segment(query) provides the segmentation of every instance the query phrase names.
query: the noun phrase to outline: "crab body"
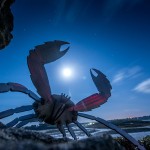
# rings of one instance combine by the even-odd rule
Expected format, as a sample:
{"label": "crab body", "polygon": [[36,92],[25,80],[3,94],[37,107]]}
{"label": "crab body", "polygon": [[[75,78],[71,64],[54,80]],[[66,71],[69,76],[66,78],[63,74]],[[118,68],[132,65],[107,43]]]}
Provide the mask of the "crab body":
{"label": "crab body", "polygon": [[75,105],[68,97],[63,94],[59,95],[53,94],[55,95],[52,95],[53,104],[52,105],[49,101],[45,101],[43,100],[39,102],[34,102],[33,106],[35,113],[39,119],[40,119],[46,123],[54,125],[55,124],[68,124],[72,123],[77,120],[77,111],[69,111],[68,108],[73,107]]}

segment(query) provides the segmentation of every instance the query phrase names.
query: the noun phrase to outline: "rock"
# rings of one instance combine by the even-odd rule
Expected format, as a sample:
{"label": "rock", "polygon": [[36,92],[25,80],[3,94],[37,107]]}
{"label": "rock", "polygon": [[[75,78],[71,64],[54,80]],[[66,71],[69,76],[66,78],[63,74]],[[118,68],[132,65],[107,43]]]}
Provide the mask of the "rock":
{"label": "rock", "polygon": [[65,150],[69,149],[74,150],[78,149],[79,150],[92,150],[90,149],[99,150],[123,150],[125,149],[118,144],[118,143],[113,140],[111,136],[107,135],[101,136],[92,137],[85,139],[77,141],[74,141],[70,139],[66,139],[60,138],[62,139],[56,139],[45,133],[36,132],[30,131],[23,129],[9,128],[11,129],[0,129],[0,150],[15,150],[13,149],[22,150],[49,150],[51,149],[56,150],[54,149],[61,150]]}
{"label": "rock", "polygon": [[4,124],[0,122],[0,128],[5,128],[5,125]]}
{"label": "rock", "polygon": [[11,32],[13,29],[13,15],[12,15],[10,7],[14,1],[15,0],[0,0],[0,50],[2,49],[10,43],[10,41],[13,37],[11,33]]}

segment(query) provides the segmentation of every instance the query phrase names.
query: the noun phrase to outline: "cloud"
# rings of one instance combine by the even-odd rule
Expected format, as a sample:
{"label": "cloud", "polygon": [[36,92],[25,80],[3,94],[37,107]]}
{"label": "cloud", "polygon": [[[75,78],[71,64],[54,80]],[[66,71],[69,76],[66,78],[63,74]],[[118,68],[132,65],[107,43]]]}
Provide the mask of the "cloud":
{"label": "cloud", "polygon": [[126,79],[134,78],[140,75],[142,69],[140,68],[142,67],[137,66],[133,66],[135,67],[127,68],[123,69],[118,72],[114,77],[112,82],[114,83],[118,83]]}
{"label": "cloud", "polygon": [[150,78],[138,84],[134,89],[135,91],[143,93],[147,93],[150,94]]}
{"label": "cloud", "polygon": [[116,74],[113,80],[113,83],[116,83],[122,81],[124,79],[125,75],[123,72],[118,72],[120,73]]}

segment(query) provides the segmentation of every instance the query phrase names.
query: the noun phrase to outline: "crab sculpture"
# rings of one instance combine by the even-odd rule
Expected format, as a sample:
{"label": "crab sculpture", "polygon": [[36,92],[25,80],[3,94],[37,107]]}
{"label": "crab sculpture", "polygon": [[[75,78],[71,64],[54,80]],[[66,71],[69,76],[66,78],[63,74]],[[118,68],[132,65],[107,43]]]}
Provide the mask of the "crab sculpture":
{"label": "crab sculpture", "polygon": [[[11,91],[14,92],[21,92],[27,95],[35,101],[32,105],[18,107],[18,108],[6,110],[7,111],[0,112],[0,119],[13,115],[13,114],[32,110],[33,109],[35,113],[19,117],[13,120],[5,125],[6,128],[13,127],[17,127],[19,128],[24,126],[30,122],[34,122],[35,120],[44,122],[51,125],[56,125],[59,130],[62,134],[65,139],[66,135],[64,127],[65,125],[72,136],[76,140],[77,138],[71,126],[71,122],[75,124],[88,136],[92,136],[87,130],[87,129],[81,125],[78,121],[78,116],[89,119],[94,120],[114,130],[120,134],[131,142],[137,147],[141,150],[145,149],[137,141],[124,131],[116,126],[108,122],[103,119],[79,112],[86,112],[96,108],[106,102],[111,95],[111,90],[112,88],[109,81],[103,73],[96,69],[91,69],[90,72],[92,78],[99,92],[91,95],[75,104],[71,101],[70,97],[69,97],[64,94],[59,95],[50,93],[51,91],[46,71],[43,65],[52,62],[64,56],[69,49],[69,47],[63,51],[60,51],[60,47],[65,44],[69,44],[68,42],[60,41],[56,41],[45,42],[44,44],[36,46],[32,51],[31,49],[29,55],[27,58],[27,62],[29,70],[31,75],[31,79],[33,83],[36,88],[38,93],[41,97],[38,96],[30,90],[29,90],[24,86],[20,84],[11,82],[7,83],[0,83],[0,93]],[[97,75],[96,77],[93,73],[93,70]]]}

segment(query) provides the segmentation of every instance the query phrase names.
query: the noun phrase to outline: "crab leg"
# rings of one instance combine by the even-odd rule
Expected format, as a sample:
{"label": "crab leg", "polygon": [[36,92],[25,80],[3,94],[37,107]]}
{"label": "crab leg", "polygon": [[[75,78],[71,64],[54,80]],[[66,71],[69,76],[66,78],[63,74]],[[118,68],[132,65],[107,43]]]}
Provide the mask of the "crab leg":
{"label": "crab leg", "polygon": [[66,133],[64,128],[63,125],[59,124],[57,124],[57,127],[62,134],[65,139],[66,137]]}
{"label": "crab leg", "polygon": [[65,125],[67,126],[68,130],[73,138],[75,139],[73,140],[77,140],[77,138],[70,124]]}
{"label": "crab leg", "polygon": [[24,106],[18,107],[14,109],[9,109],[5,111],[1,112],[0,113],[0,119],[13,115],[14,113],[18,113],[32,110],[33,108],[33,106],[31,105],[26,105],[28,106]]}
{"label": "crab leg", "polygon": [[89,137],[92,135],[86,130],[87,129],[83,127],[78,121],[74,121],[74,122],[85,134]]}
{"label": "crab leg", "polygon": [[27,95],[36,101],[40,101],[40,98],[33,92],[29,90],[24,86],[20,84],[16,83],[14,83],[8,82],[10,83],[0,83],[0,93],[9,92],[9,91],[16,92],[21,92],[25,94],[29,94]]}
{"label": "crab leg", "polygon": [[19,121],[22,121],[35,118],[38,117],[34,114],[30,114],[28,115],[22,116],[18,118],[16,118],[12,121],[6,124],[6,127],[12,127],[16,125]]}
{"label": "crab leg", "polygon": [[128,140],[132,143],[137,147],[138,147],[139,150],[145,150],[145,148],[138,143],[135,139],[123,130],[120,128],[111,123],[106,121],[103,119],[96,117],[95,117],[91,115],[80,113],[78,113],[78,116],[93,120],[94,120],[104,125],[113,130],[114,130]]}
{"label": "crab leg", "polygon": [[23,121],[22,121],[15,126],[18,128],[19,128],[26,125],[27,124],[31,122],[36,122],[40,119],[34,118],[30,119],[27,120]]}

